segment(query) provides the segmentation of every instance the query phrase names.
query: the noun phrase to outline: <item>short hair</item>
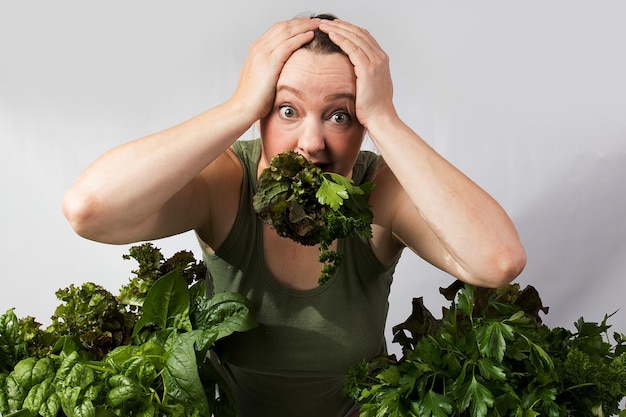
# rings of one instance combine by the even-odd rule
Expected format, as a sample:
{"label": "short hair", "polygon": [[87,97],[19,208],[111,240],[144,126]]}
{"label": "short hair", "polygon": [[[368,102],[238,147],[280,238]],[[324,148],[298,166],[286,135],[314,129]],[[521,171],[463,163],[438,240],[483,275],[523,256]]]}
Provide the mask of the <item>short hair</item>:
{"label": "short hair", "polygon": [[[331,41],[328,34],[318,29],[314,30],[314,36],[312,40],[301,47],[301,49],[305,49],[315,53],[322,54],[322,55],[334,53],[339,53],[346,55],[344,51],[337,45]],[[334,20],[338,18],[335,15],[327,13],[311,15],[312,20],[314,18],[329,20]]]}

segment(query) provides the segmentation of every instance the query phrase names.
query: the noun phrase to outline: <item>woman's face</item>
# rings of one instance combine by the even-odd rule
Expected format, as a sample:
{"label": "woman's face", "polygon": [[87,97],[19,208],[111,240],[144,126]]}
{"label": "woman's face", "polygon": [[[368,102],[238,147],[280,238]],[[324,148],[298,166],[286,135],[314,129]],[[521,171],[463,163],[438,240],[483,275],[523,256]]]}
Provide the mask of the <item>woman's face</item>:
{"label": "woman's face", "polygon": [[331,171],[350,177],[364,137],[365,129],[357,120],[355,108],[356,80],[353,66],[346,56],[338,53],[326,54],[318,54],[301,48],[292,54],[286,63],[278,79],[274,106],[268,115],[259,122],[263,148],[259,170],[266,168],[274,155],[291,149],[309,159],[325,171]]}

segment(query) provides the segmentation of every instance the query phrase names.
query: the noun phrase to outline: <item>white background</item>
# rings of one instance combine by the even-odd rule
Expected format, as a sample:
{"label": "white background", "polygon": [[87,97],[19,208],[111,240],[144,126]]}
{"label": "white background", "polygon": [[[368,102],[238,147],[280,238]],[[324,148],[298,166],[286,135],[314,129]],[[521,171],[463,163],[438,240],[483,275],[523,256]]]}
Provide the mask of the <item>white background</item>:
{"label": "white background", "polygon": [[[617,1],[431,2],[298,1],[131,1],[86,2],[82,1],[3,1],[0,8],[0,313],[14,306],[18,316],[32,315],[45,324],[58,303],[53,292],[72,283],[96,282],[115,292],[126,281],[136,264],[122,259],[129,246],[109,246],[84,240],[73,233],[60,211],[61,196],[83,169],[100,154],[117,145],[183,121],[226,99],[233,91],[249,44],[273,23],[307,12],[330,12],[368,29],[390,55],[397,106],[402,117],[432,146],[500,201],[517,225],[528,254],[528,266],[518,280],[522,286],[535,285],[550,310],[545,323],[571,328],[579,316],[594,322],[623,307],[626,272],[626,39],[626,3]],[[437,318],[445,301],[437,290],[452,280],[407,251],[399,265],[392,293],[389,328],[407,318],[413,297],[422,296]],[[156,242],[167,257],[184,248],[199,253],[192,233]],[[626,332],[626,310],[620,310],[609,322],[617,332]]]}

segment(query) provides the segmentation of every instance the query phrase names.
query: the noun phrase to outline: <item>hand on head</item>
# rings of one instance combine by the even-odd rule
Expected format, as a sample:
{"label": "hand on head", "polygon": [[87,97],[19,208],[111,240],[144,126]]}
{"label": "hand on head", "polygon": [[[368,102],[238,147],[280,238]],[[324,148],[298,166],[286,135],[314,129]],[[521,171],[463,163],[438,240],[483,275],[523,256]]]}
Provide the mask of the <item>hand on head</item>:
{"label": "hand on head", "polygon": [[389,60],[387,55],[370,33],[366,30],[344,21],[336,19],[337,20],[321,20],[319,29],[328,34],[331,40],[341,48],[353,64],[356,77],[356,110],[359,121],[367,128],[369,121],[378,116],[395,115],[395,111],[392,100],[393,89],[389,66]]}
{"label": "hand on head", "polygon": [[249,53],[240,76],[239,84],[233,98],[238,101],[245,109],[249,109],[258,120],[264,117],[272,108],[276,84],[285,63],[294,52],[313,40],[316,30],[328,34],[332,42],[342,50],[353,65],[356,76],[356,110],[359,121],[365,126],[375,117],[395,113],[392,101],[393,90],[387,55],[368,31],[344,21],[315,18],[296,18],[276,23],[250,46]]}
{"label": "hand on head", "polygon": [[281,71],[285,63],[294,51],[313,39],[314,31],[319,25],[319,19],[303,18],[297,18],[290,20],[276,23],[251,45],[239,79],[239,83],[233,98],[246,108],[253,112],[257,120],[265,116],[270,110],[273,104],[276,84]]}

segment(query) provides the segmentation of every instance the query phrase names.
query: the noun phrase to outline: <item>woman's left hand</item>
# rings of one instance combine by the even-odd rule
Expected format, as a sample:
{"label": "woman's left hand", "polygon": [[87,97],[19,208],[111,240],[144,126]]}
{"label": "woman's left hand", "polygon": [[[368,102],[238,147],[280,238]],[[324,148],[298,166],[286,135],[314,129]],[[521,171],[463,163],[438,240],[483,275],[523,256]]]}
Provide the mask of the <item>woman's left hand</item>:
{"label": "woman's left hand", "polygon": [[390,73],[388,56],[368,31],[344,21],[338,20],[321,20],[319,29],[329,34],[330,39],[344,51],[354,66],[356,78],[356,110],[358,121],[367,128],[369,123],[375,118],[396,115],[393,103],[393,87]]}

